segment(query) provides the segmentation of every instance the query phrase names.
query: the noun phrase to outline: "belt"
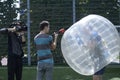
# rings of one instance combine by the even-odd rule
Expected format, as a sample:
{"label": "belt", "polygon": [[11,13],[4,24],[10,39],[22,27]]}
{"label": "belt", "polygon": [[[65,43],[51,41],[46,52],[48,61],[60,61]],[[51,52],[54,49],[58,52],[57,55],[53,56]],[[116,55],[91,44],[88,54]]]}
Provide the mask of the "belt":
{"label": "belt", "polygon": [[48,59],[53,57],[53,55],[51,54],[43,56],[38,56],[37,59],[38,61]]}

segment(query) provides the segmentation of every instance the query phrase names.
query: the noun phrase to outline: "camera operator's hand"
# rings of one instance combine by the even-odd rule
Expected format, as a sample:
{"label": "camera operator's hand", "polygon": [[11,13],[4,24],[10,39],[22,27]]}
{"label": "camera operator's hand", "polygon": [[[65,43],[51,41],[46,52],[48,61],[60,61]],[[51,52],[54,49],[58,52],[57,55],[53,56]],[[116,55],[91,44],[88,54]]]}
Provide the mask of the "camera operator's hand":
{"label": "camera operator's hand", "polygon": [[26,41],[24,32],[21,33],[22,37],[22,42],[25,43]]}
{"label": "camera operator's hand", "polygon": [[14,28],[6,28],[9,30],[7,31],[14,32],[16,31],[16,27],[12,27]]}
{"label": "camera operator's hand", "polygon": [[20,35],[22,39],[22,43],[25,43],[26,41],[25,36],[25,32],[23,31],[21,32],[16,32],[19,37]]}

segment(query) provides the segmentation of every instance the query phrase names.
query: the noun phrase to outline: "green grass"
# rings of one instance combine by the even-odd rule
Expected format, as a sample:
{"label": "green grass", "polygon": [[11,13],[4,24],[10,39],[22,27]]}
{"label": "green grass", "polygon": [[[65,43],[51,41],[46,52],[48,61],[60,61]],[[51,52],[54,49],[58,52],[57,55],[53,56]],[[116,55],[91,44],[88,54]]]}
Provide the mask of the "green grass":
{"label": "green grass", "polygon": [[[68,67],[56,67],[55,66],[54,71],[53,75],[54,73],[53,80],[92,80],[92,76],[84,76],[77,73],[70,68]],[[103,80],[120,80],[120,68],[106,68],[105,74],[103,76]],[[36,80],[36,67],[24,67],[23,72],[23,79],[21,80]],[[0,80],[7,80],[7,68],[5,67],[0,67],[0,77],[1,79]]]}

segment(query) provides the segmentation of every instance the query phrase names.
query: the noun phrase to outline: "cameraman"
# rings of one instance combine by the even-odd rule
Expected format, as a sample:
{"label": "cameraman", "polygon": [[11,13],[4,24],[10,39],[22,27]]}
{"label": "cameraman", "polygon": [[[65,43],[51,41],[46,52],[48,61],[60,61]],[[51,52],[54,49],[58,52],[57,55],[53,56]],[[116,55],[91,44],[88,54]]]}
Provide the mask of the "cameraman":
{"label": "cameraman", "polygon": [[23,52],[22,45],[23,44],[25,43],[25,39],[24,34],[27,29],[28,28],[24,26],[20,23],[22,22],[15,21],[17,22],[13,22],[11,26],[9,27],[11,28],[4,28],[0,29],[0,34],[7,34],[8,36],[8,80],[14,80],[14,76],[16,76],[16,80],[21,80],[22,78],[22,65],[23,67],[22,62],[22,58],[24,54]]}

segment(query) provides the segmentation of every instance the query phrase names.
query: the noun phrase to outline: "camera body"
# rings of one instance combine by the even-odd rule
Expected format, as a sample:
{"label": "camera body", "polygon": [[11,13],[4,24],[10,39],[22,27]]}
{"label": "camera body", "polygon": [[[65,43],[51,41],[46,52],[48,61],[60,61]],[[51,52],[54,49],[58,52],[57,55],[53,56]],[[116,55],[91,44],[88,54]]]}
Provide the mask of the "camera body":
{"label": "camera body", "polygon": [[14,28],[15,26],[16,32],[27,31],[27,26],[24,22],[20,21],[16,21],[12,22],[12,24],[8,27],[10,28]]}

